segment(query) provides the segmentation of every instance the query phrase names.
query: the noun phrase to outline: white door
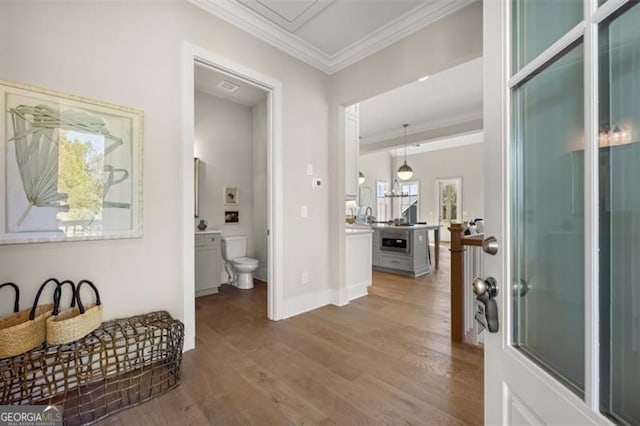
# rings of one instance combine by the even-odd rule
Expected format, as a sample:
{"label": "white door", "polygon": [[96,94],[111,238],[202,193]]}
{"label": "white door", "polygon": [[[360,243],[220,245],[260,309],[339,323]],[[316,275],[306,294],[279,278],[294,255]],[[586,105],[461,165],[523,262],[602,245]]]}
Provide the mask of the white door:
{"label": "white door", "polygon": [[610,419],[623,424],[640,424],[640,261],[640,190],[640,17],[640,3],[614,0],[516,0],[484,2],[485,235],[495,235],[500,246],[496,256],[485,255],[485,274],[496,278],[499,331],[485,336],[485,420],[486,424],[608,424]]}

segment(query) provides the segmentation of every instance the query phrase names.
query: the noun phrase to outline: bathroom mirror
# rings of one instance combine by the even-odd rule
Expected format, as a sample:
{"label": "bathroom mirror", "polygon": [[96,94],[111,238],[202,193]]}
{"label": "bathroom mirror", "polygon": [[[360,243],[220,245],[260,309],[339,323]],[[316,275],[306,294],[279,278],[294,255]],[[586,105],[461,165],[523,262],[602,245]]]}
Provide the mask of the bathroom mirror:
{"label": "bathroom mirror", "polygon": [[197,218],[199,217],[199,177],[200,159],[196,157],[194,159],[194,217]]}

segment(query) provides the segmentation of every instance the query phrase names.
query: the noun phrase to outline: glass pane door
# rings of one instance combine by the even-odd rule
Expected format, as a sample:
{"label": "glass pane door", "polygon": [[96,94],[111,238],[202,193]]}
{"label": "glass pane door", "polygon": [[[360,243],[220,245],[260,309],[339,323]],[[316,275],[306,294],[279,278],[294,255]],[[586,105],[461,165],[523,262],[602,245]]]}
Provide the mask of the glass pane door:
{"label": "glass pane door", "polygon": [[599,84],[600,94],[599,169],[600,185],[599,203],[600,227],[600,273],[601,405],[603,411],[617,420],[632,424],[640,424],[640,291],[640,25],[640,5],[623,10],[600,26]]}
{"label": "glass pane door", "polygon": [[580,395],[584,389],[584,212],[583,206],[584,98],[584,74],[583,47],[581,44],[570,49],[538,73],[522,83],[514,91],[514,128],[512,144],[512,192],[513,278],[517,287],[513,297],[513,345]]}
{"label": "glass pane door", "polygon": [[580,22],[583,18],[583,0],[513,0],[513,9],[514,38],[513,47],[513,72],[518,71]]}

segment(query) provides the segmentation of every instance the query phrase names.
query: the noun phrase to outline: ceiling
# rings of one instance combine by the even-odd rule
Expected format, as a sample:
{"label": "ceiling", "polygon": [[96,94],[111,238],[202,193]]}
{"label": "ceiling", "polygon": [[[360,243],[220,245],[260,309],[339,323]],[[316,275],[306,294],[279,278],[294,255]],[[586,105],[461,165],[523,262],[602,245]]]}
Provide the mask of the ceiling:
{"label": "ceiling", "polygon": [[[403,129],[402,124],[408,123],[408,141],[414,145],[439,129],[452,129],[448,135],[456,133],[454,128],[462,123],[481,123],[483,103],[482,76],[482,58],[478,58],[430,76],[426,81],[417,81],[384,93],[359,103],[361,147],[366,152],[368,147],[375,146],[379,149],[383,147],[388,148],[402,143]],[[472,130],[465,126],[463,132]]]}
{"label": "ceiling", "polygon": [[[196,63],[194,69],[194,82],[195,90],[232,101],[247,106],[253,106],[263,101],[267,97],[267,92],[242,80],[232,77],[217,71],[207,66]],[[219,86],[230,87],[237,86],[237,89],[231,92]]]}
{"label": "ceiling", "polygon": [[197,6],[227,21],[303,61],[329,74],[336,72],[450,14],[473,2],[475,0],[223,0],[188,0]]}

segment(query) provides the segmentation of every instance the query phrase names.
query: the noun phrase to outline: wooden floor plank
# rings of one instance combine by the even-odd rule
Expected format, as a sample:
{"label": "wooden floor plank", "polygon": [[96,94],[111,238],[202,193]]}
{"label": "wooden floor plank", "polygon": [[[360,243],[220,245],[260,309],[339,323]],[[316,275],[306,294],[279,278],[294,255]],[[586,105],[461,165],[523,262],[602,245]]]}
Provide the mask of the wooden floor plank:
{"label": "wooden floor plank", "polygon": [[343,307],[328,306],[279,322],[266,320],[266,283],[257,282],[253,290],[243,291],[224,285],[219,294],[196,299],[196,349],[184,355],[182,384],[179,388],[159,398],[108,418],[101,424],[110,425],[289,425],[364,425],[381,424],[402,425],[481,424],[483,420],[483,348],[451,343],[449,336],[449,255],[443,252],[439,270],[417,279],[376,272],[368,296],[355,300]]}

